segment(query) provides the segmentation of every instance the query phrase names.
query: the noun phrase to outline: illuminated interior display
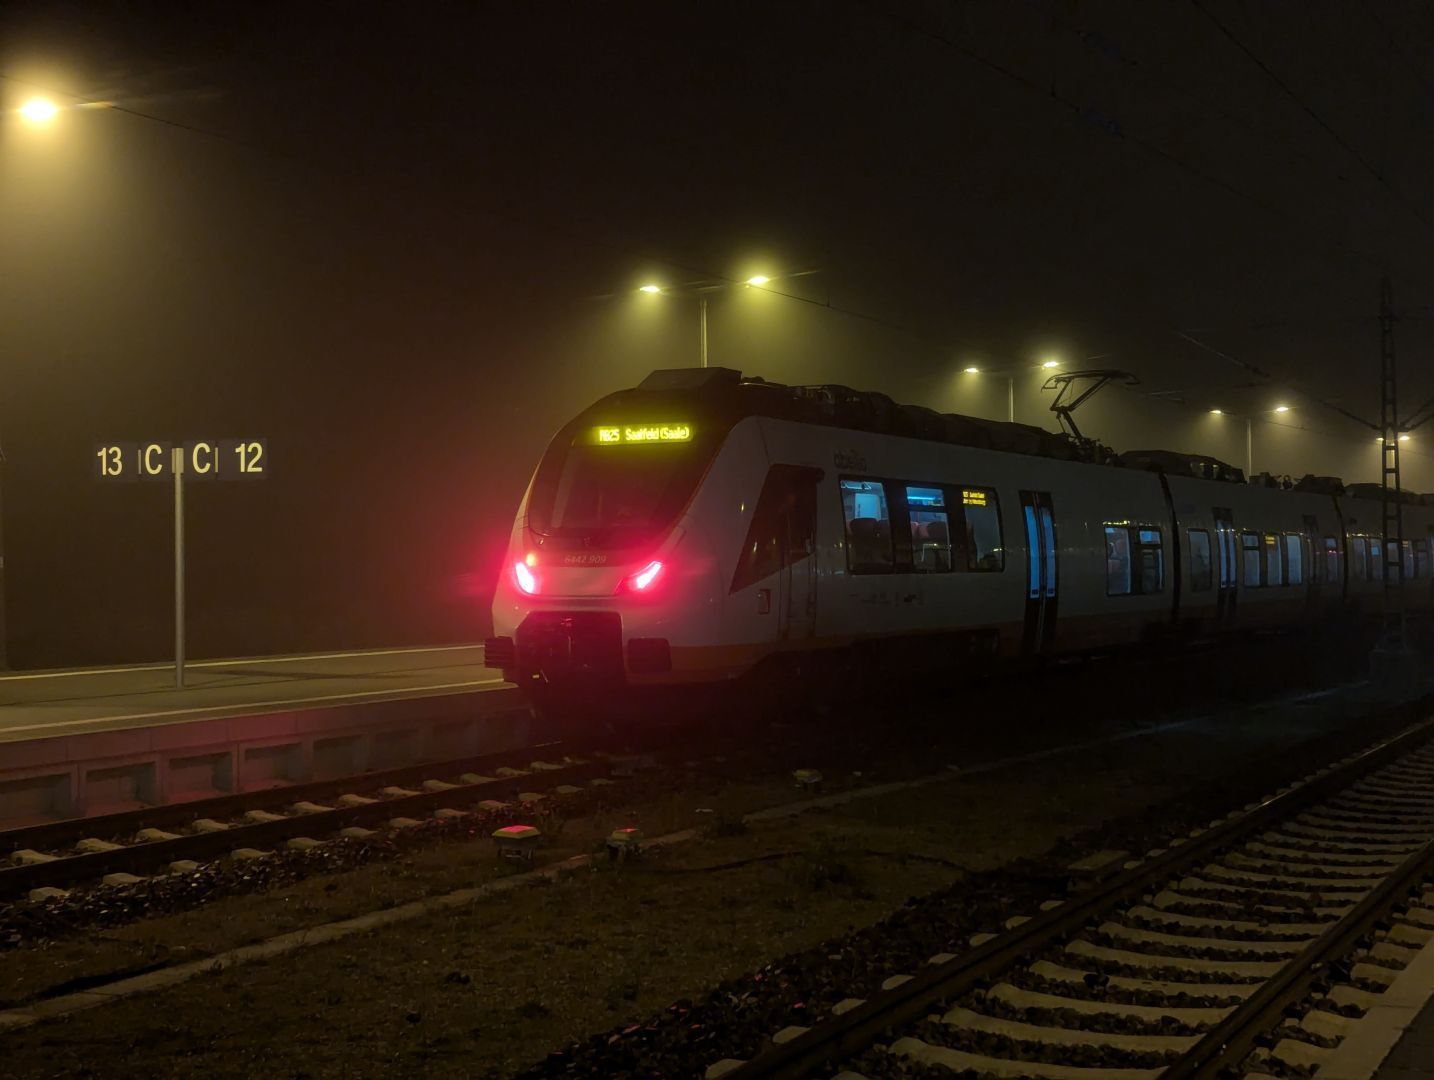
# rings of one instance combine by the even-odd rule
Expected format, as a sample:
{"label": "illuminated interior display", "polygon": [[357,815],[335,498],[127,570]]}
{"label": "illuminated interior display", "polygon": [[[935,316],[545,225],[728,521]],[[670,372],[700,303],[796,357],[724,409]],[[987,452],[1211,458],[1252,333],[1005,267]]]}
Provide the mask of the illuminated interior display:
{"label": "illuminated interior display", "polygon": [[987,495],[986,491],[978,489],[962,489],[962,499],[963,505],[983,507],[987,505]]}
{"label": "illuminated interior display", "polygon": [[592,443],[599,445],[690,442],[693,436],[692,424],[680,422],[662,422],[658,423],[600,426],[593,430]]}

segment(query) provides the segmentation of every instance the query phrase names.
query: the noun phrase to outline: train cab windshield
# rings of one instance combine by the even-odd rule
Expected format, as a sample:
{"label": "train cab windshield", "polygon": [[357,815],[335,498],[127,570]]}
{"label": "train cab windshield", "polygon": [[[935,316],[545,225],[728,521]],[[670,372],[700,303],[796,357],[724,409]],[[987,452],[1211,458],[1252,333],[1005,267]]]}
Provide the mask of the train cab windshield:
{"label": "train cab windshield", "polygon": [[710,439],[701,437],[693,424],[679,421],[582,425],[561,433],[540,465],[529,507],[529,524],[535,531],[560,541],[567,540],[605,548],[621,548],[646,542],[671,525],[690,498],[714,450]]}

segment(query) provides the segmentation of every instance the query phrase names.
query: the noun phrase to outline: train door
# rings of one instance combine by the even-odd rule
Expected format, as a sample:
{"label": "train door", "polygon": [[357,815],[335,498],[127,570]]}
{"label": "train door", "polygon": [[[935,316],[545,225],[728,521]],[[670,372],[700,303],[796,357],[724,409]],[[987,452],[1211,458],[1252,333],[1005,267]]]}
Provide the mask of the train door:
{"label": "train door", "polygon": [[778,535],[784,537],[785,554],[778,579],[778,635],[781,640],[811,638],[815,633],[817,606],[817,575],[816,540],[817,486],[823,475],[822,470],[808,467],[784,466],[786,491],[782,506]]}
{"label": "train door", "polygon": [[1231,510],[1222,508],[1213,508],[1213,517],[1215,523],[1219,571],[1216,616],[1217,626],[1233,621],[1237,605],[1238,553],[1237,539]]}
{"label": "train door", "polygon": [[1321,583],[1324,568],[1323,563],[1322,541],[1316,515],[1303,515],[1304,530],[1299,542],[1302,548],[1303,562],[1303,571],[1307,587],[1308,610],[1313,615],[1319,612],[1322,594]]}
{"label": "train door", "polygon": [[1020,491],[1027,546],[1027,593],[1022,651],[1024,655],[1034,655],[1048,651],[1053,645],[1057,626],[1058,572],[1057,541],[1051,494],[1045,492]]}

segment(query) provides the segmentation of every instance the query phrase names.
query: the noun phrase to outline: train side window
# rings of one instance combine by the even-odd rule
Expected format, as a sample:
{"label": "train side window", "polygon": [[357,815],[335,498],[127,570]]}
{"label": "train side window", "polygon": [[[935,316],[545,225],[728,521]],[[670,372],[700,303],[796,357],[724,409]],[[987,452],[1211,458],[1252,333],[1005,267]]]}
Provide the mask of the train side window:
{"label": "train side window", "polygon": [[1351,578],[1357,580],[1368,580],[1368,547],[1366,538],[1359,536],[1351,536],[1348,541],[1349,547],[1349,566]]}
{"label": "train side window", "polygon": [[1382,540],[1371,537],[1368,541],[1369,553],[1369,579],[1375,581],[1382,581],[1386,575],[1386,568],[1384,563],[1383,554]]}
{"label": "train side window", "polygon": [[1430,559],[1429,542],[1426,538],[1414,540],[1416,577],[1423,578],[1430,576]]}
{"label": "train side window", "polygon": [[1130,531],[1127,527],[1106,525],[1104,529],[1106,549],[1106,583],[1108,596],[1127,595],[1132,592]]}
{"label": "train side window", "polygon": [[1135,530],[1136,540],[1136,561],[1138,576],[1132,583],[1140,594],[1151,594],[1160,592],[1163,588],[1163,547],[1162,534],[1160,528],[1140,527]]}
{"label": "train side window", "polygon": [[894,564],[890,512],[884,484],[880,481],[843,478],[839,481],[845,524],[848,570],[853,573],[872,573],[891,572]]}
{"label": "train side window", "polygon": [[1266,534],[1264,538],[1265,560],[1266,560],[1264,584],[1268,586],[1279,586],[1285,584],[1283,569],[1282,550],[1280,544],[1280,537],[1276,534]]}
{"label": "train side window", "polygon": [[1285,583],[1291,585],[1301,585],[1304,581],[1303,554],[1303,537],[1298,534],[1285,534],[1283,539],[1284,545],[1284,563],[1286,571]]}
{"label": "train side window", "polygon": [[1404,539],[1401,543],[1401,550],[1403,569],[1403,576],[1405,580],[1412,580],[1415,576],[1415,566],[1412,541]]}
{"label": "train side window", "polygon": [[913,569],[919,572],[947,572],[953,569],[951,534],[944,489],[937,487],[907,485],[905,491],[912,537]]}
{"label": "train side window", "polygon": [[1241,533],[1242,552],[1242,584],[1246,587],[1259,587],[1262,583],[1262,573],[1261,544],[1259,535],[1251,532]]}
{"label": "train side window", "polygon": [[1001,571],[1004,567],[1004,552],[998,498],[995,490],[988,488],[962,487],[960,491],[965,530],[966,568],[971,571]]}
{"label": "train side window", "polygon": [[1340,579],[1340,568],[1339,563],[1340,555],[1338,541],[1335,537],[1328,536],[1323,538],[1324,562],[1324,579],[1326,583],[1337,583]]}
{"label": "train side window", "polygon": [[1213,584],[1213,573],[1211,551],[1211,537],[1208,530],[1200,529],[1188,529],[1187,534],[1189,550],[1190,580],[1191,591],[1206,591],[1211,589]]}

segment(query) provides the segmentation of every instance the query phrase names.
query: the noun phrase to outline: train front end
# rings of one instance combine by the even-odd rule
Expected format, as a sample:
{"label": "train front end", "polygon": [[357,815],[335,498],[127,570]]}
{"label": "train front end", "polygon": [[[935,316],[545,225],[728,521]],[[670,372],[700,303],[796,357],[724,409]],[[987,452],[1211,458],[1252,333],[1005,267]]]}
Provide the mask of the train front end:
{"label": "train front end", "polygon": [[494,637],[487,641],[487,661],[540,705],[589,710],[630,702],[634,692],[701,682],[712,674],[693,658],[706,651],[695,647],[714,638],[722,599],[717,564],[704,530],[693,526],[692,505],[730,427],[713,406],[710,382],[714,372],[657,372],[637,388],[608,396],[567,424],[550,443],[520,507],[494,595]]}

